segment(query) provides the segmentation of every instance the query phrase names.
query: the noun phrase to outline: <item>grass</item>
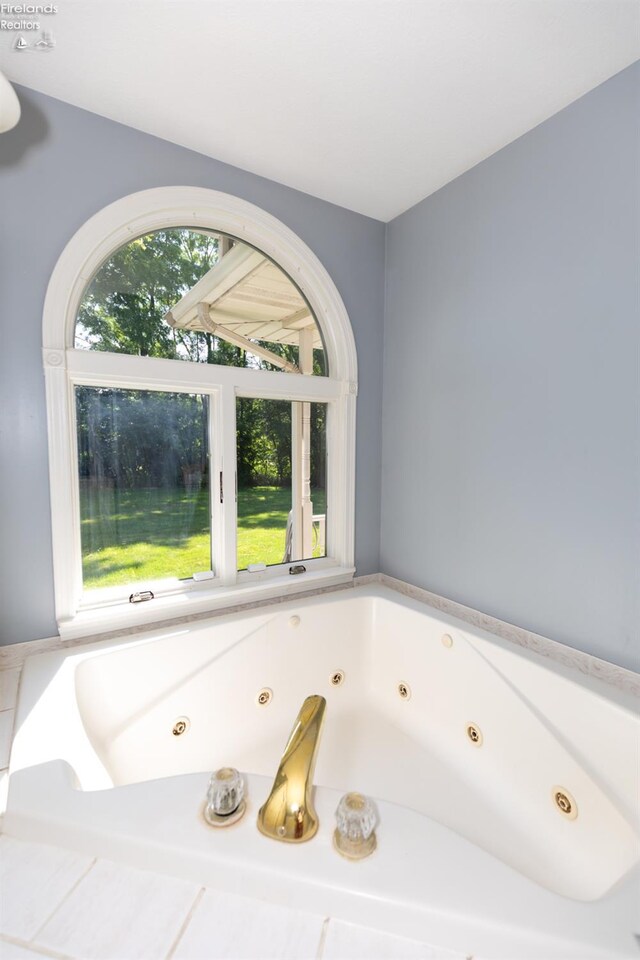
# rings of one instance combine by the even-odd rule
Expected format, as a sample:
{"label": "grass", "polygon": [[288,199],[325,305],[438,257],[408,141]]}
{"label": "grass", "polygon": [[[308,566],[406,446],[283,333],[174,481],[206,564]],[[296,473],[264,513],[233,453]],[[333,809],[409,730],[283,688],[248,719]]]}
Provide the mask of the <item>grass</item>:
{"label": "grass", "polygon": [[[166,577],[190,578],[194,572],[210,569],[209,498],[206,490],[190,493],[183,489],[142,489],[124,492],[87,486],[81,490],[81,526],[84,587],[88,589],[149,581]],[[243,569],[250,563],[278,564],[283,560],[286,526],[291,494],[289,489],[263,486],[239,489],[238,494],[238,568]],[[314,513],[325,513],[325,494],[323,490],[313,490],[312,495]]]}

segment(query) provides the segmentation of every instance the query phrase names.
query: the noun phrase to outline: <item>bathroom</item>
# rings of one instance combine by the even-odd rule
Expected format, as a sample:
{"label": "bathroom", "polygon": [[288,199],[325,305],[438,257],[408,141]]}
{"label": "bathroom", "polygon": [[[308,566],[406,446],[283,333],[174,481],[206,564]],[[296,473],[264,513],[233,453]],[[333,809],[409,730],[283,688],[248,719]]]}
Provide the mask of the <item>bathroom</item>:
{"label": "bathroom", "polygon": [[[136,958],[512,958],[630,958],[639,955],[638,680],[640,642],[637,265],[640,74],[640,8],[627,0],[508,2],[201,2],[116,5],[66,1],[47,13],[20,13],[39,29],[0,30],[0,158],[2,369],[0,712],[2,798],[0,958]],[[190,279],[165,286],[150,345],[130,332],[132,266],[178,255]],[[144,411],[111,461],[106,454],[141,403]]]}

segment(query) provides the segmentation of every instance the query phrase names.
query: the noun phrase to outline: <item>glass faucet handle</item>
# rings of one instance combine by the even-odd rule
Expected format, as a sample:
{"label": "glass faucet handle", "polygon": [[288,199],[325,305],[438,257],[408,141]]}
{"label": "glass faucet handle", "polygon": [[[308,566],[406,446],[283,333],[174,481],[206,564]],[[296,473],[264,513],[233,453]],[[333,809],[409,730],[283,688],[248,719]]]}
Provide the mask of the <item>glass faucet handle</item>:
{"label": "glass faucet handle", "polygon": [[239,771],[230,767],[223,767],[211,774],[209,781],[204,812],[205,819],[212,825],[226,825],[232,822],[236,822],[244,812],[245,807],[244,798],[245,791],[243,778]]}
{"label": "glass faucet handle", "polygon": [[343,795],[336,810],[336,829],[334,835],[334,844],[338,852],[350,859],[360,859],[372,853],[376,846],[375,828],[377,820],[376,810],[371,800],[362,794],[354,792]]}

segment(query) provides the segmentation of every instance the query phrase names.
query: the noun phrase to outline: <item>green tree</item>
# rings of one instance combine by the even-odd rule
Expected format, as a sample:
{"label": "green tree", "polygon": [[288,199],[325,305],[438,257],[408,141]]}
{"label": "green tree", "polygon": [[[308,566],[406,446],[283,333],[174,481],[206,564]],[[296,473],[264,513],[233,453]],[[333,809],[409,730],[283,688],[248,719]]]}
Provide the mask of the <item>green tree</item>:
{"label": "green tree", "polygon": [[[164,320],[165,315],[219,259],[219,236],[184,228],[171,228],[140,236],[115,251],[99,269],[81,302],[76,329],[76,347],[116,353],[272,370],[280,369],[209,333],[172,329]],[[105,477],[118,485],[138,486],[146,476],[146,485],[167,484],[167,460],[181,463],[180,470],[199,459],[193,447],[169,458],[158,439],[163,435],[158,424],[173,425],[177,411],[188,405],[187,400],[175,401],[173,395],[135,391],[77,392],[79,439],[81,477]],[[287,486],[291,481],[291,405],[283,401],[241,400],[237,409],[238,486],[268,483]],[[324,405],[312,405],[312,482],[324,483]],[[267,343],[269,350],[297,364],[298,347],[290,344]],[[314,350],[314,374],[325,374],[323,350]],[[201,405],[200,442],[204,448],[207,434],[206,410]],[[192,415],[183,435],[188,448],[197,418]]]}
{"label": "green tree", "polygon": [[183,229],[168,229],[139,237],[115,251],[99,270],[90,285],[80,306],[76,331],[76,346],[110,352],[206,362],[217,362],[210,357],[220,348],[204,333],[175,330],[163,321],[164,315],[211,267],[218,258],[218,236]]}

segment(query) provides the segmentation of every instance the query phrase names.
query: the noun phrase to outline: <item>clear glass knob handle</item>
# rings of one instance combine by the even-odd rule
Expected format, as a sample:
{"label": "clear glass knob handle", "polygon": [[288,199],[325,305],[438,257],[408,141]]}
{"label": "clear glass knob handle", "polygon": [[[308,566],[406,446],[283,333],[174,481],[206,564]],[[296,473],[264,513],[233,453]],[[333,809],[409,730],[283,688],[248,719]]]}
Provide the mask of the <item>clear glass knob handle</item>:
{"label": "clear glass knob handle", "polygon": [[242,776],[236,769],[229,767],[223,767],[211,774],[208,787],[204,813],[205,818],[209,824],[217,826],[228,825],[237,821],[243,814],[245,809],[244,790],[244,781]]}
{"label": "clear glass knob handle", "polygon": [[360,859],[370,855],[376,849],[376,839],[375,828],[377,820],[377,814],[373,802],[361,793],[353,792],[344,795],[339,802],[336,812],[336,829],[334,833],[334,844],[337,850],[344,856],[350,859]]}

